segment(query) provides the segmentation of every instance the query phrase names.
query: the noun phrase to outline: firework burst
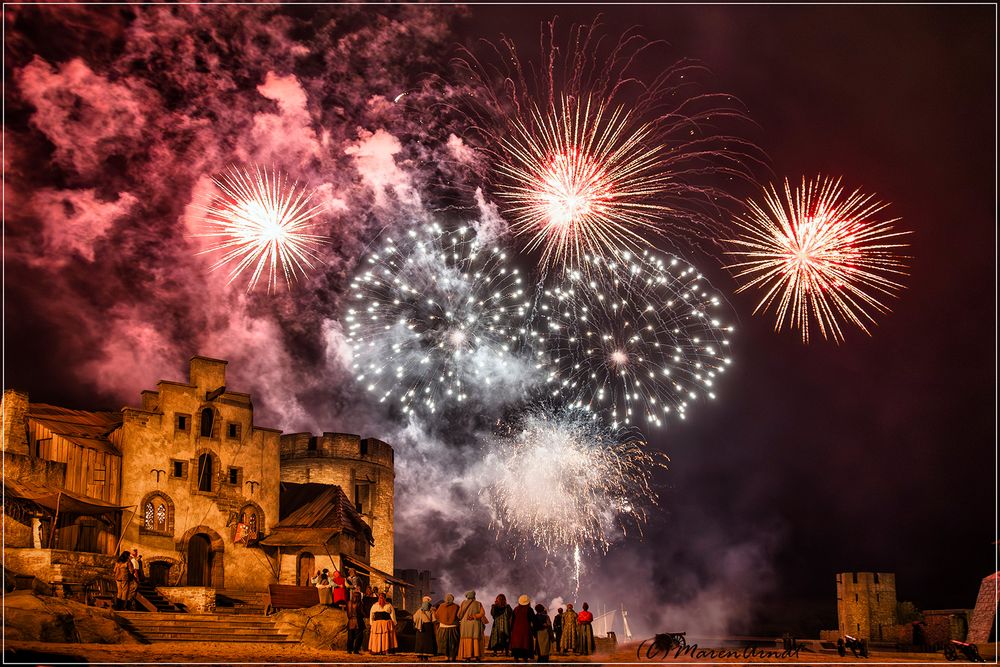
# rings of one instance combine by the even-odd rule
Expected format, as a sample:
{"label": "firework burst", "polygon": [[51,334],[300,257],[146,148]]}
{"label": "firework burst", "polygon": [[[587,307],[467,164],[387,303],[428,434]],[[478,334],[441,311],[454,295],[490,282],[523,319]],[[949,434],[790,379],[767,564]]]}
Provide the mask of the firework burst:
{"label": "firework burst", "polygon": [[613,426],[661,427],[670,417],[684,419],[692,402],[700,399],[715,400],[717,379],[731,363],[729,338],[734,328],[725,321],[723,302],[702,275],[678,258],[663,258],[648,250],[638,255],[623,253],[615,260],[589,256],[590,271],[570,273],[564,280],[542,291],[530,333],[538,365],[546,370],[551,394],[593,415],[605,415]]}
{"label": "firework burst", "polygon": [[451,403],[462,403],[474,395],[520,389],[531,369],[512,354],[526,315],[527,299],[519,270],[508,263],[506,253],[499,247],[481,245],[472,229],[463,228],[448,233],[435,223],[413,230],[399,239],[388,238],[364,260],[364,271],[353,280],[350,291],[351,306],[346,317],[347,337],[352,349],[352,367],[359,382],[381,402],[397,402],[406,414],[417,408],[431,414]]}
{"label": "firework burst", "polygon": [[899,218],[875,220],[888,205],[856,190],[846,195],[839,179],[818,177],[810,182],[803,178],[801,186],[793,191],[786,178],[783,195],[773,186],[764,190],[764,205],[750,200],[748,214],[735,220],[741,232],[731,243],[737,248],[730,253],[745,260],[731,266],[745,283],[738,290],[760,289],[764,293],[754,312],[766,312],[773,308],[776,314],[775,330],[780,331],[783,326],[800,329],[803,342],[809,342],[810,320],[814,320],[823,337],[839,342],[844,340],[841,322],[851,323],[870,335],[868,326],[876,322],[871,312],[884,313],[890,311],[882,299],[896,296],[903,287],[897,280],[905,274],[905,258],[896,252],[907,244],[898,242],[899,237],[910,232],[893,230]]}
{"label": "firework burst", "polygon": [[204,208],[206,230],[193,236],[212,239],[212,245],[199,253],[222,253],[210,270],[226,268],[229,273],[227,284],[231,284],[246,271],[251,271],[246,292],[253,291],[261,278],[265,278],[269,294],[276,286],[280,275],[288,286],[321,259],[317,249],[326,237],[312,233],[314,221],[322,209],[322,205],[310,205],[312,195],[301,189],[280,172],[262,169],[256,165],[249,169],[231,168],[213,181],[219,190]]}
{"label": "firework burst", "polygon": [[603,428],[582,411],[573,409],[556,412],[538,406],[531,409],[515,422],[506,424],[492,442],[484,466],[490,476],[481,495],[493,512],[493,524],[498,534],[505,534],[517,543],[537,545],[551,555],[583,551],[606,552],[613,541],[633,529],[640,530],[646,520],[646,508],[656,505],[657,499],[650,482],[654,469],[664,467],[667,459],[664,455],[647,451],[645,442],[633,432]]}
{"label": "firework burst", "polygon": [[649,247],[649,234],[668,235],[673,242],[684,236],[712,239],[725,210],[736,201],[719,186],[721,182],[752,179],[751,166],[761,161],[758,149],[721,127],[747,123],[737,101],[729,95],[701,92],[694,81],[706,72],[700,64],[684,60],[665,68],[659,76],[645,80],[634,71],[636,62],[654,56],[657,44],[626,32],[610,50],[604,48],[598,24],[572,27],[568,49],[558,45],[553,22],[542,32],[542,67],[523,65],[514,42],[504,39],[485,60],[468,53],[458,63],[464,78],[477,82],[480,93],[465,112],[493,169],[493,191],[511,222],[511,232],[524,240],[526,249],[540,251],[540,266],[560,271],[587,270],[586,255],[611,256],[626,250],[636,251]]}

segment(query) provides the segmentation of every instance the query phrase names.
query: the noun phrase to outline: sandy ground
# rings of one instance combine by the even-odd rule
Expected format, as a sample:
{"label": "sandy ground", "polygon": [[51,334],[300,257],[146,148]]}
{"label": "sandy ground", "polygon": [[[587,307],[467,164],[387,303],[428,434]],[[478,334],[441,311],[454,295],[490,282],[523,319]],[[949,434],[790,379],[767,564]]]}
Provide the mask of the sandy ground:
{"label": "sandy ground", "polygon": [[[204,663],[225,664],[254,663],[299,664],[322,664],[364,662],[418,663],[415,654],[399,654],[391,656],[350,655],[341,651],[327,651],[296,646],[261,644],[175,643],[160,643],[144,645],[50,644],[33,642],[6,642],[4,662],[21,661],[31,664],[54,664],[82,659],[90,663],[140,664],[145,663]],[[721,659],[703,658],[695,661],[689,656],[675,659],[673,655],[667,658],[636,661],[636,643],[622,646],[612,654],[597,654],[588,658],[569,656],[554,656],[552,662],[637,663],[647,664],[661,662],[730,662],[740,664],[767,662],[791,664],[814,664],[838,662],[887,663],[944,663],[943,654],[913,654],[894,652],[873,652],[869,659],[841,658],[835,653],[819,652],[802,652],[797,659]],[[488,657],[486,662],[501,664],[510,660]],[[997,664],[991,652],[985,656],[990,663]],[[33,655],[22,651],[39,652],[46,655]],[[442,658],[436,658],[431,662],[443,662]]]}

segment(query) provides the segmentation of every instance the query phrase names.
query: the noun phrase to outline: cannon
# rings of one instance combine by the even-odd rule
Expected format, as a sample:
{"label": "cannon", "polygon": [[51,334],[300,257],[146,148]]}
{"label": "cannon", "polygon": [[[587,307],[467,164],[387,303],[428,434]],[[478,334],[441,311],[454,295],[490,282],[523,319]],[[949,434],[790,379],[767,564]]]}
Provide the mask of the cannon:
{"label": "cannon", "polygon": [[958,660],[960,654],[966,658],[969,662],[986,662],[979,653],[978,648],[975,644],[955,640],[951,640],[944,646],[944,656],[949,661],[954,661]]}

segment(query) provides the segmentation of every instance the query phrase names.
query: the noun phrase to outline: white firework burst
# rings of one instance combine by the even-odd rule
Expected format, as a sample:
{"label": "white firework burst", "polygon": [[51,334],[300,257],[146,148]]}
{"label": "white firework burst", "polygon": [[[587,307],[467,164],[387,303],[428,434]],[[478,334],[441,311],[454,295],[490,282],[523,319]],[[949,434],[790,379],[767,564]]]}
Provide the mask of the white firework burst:
{"label": "white firework burst", "polygon": [[596,418],[603,413],[613,426],[660,427],[672,416],[684,420],[694,400],[715,400],[717,379],[731,363],[730,340],[734,327],[726,321],[724,304],[701,273],[681,260],[647,251],[640,254],[620,253],[612,260],[588,255],[586,271],[571,271],[563,281],[546,288],[539,299],[530,335],[538,366],[546,370],[551,395],[589,412]]}
{"label": "white firework burst", "polygon": [[416,409],[430,415],[452,404],[496,393],[519,392],[528,375],[535,375],[530,365],[515,355],[528,305],[523,278],[501,247],[479,243],[474,230],[464,227],[451,232],[432,222],[397,238],[387,238],[363,261],[363,270],[350,285],[350,306],[346,318],[347,339],[352,349],[352,367],[359,382],[381,402],[396,402],[406,414]]}

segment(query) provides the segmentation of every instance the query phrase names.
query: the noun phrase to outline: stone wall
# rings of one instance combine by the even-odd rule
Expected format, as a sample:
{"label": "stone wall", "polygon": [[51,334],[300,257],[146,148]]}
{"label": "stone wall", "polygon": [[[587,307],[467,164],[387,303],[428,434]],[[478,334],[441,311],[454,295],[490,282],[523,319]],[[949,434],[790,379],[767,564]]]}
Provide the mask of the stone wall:
{"label": "stone wall", "polygon": [[28,393],[9,389],[4,391],[0,413],[2,419],[3,437],[3,446],[4,452],[8,452],[25,455],[29,454],[28,448],[27,425],[26,418],[28,411]]}
{"label": "stone wall", "polygon": [[982,581],[975,607],[971,615],[967,642],[979,644],[987,643],[996,626],[997,592],[999,572],[986,577]]}
{"label": "stone wall", "polygon": [[355,500],[355,488],[360,483],[368,483],[370,487],[369,506],[363,508],[363,516],[372,529],[374,542],[369,558],[373,567],[390,574],[394,571],[394,453],[390,445],[374,438],[363,439],[354,434],[325,433],[321,436],[313,436],[307,432],[281,436],[281,478],[282,482],[335,484],[341,487],[350,500]]}
{"label": "stone wall", "polygon": [[216,606],[216,593],[213,588],[199,587],[157,587],[156,591],[163,597],[172,603],[183,606],[189,613],[214,613]]}
{"label": "stone wall", "polygon": [[897,625],[897,605],[894,573],[848,572],[836,574],[838,605],[838,621],[841,634],[877,641],[888,640],[887,634],[889,626]]}
{"label": "stone wall", "polygon": [[[263,590],[276,580],[273,560],[262,549],[234,544],[235,525],[242,510],[253,511],[258,515],[258,531],[261,539],[278,519],[280,431],[254,426],[252,404],[248,395],[225,389],[225,362],[197,356],[191,360],[189,383],[161,381],[156,390],[142,393],[143,409],[125,408],[122,430],[123,469],[122,503],[138,505],[134,518],[125,513],[124,547],[138,546],[147,561],[170,558],[181,563],[176,572],[172,568],[170,577],[185,585],[192,570],[188,561],[190,539],[196,534],[203,534],[212,543],[213,561],[211,586],[230,589]],[[145,529],[142,506],[159,494],[171,513],[166,531]],[[211,460],[210,490],[199,489],[199,457],[204,454]],[[202,414],[207,410],[208,433],[202,436]]]}
{"label": "stone wall", "polygon": [[52,549],[7,548],[4,552],[6,567],[16,573],[34,576],[43,582],[55,584],[54,590],[57,595],[62,595],[62,583],[78,584],[86,583],[98,577],[112,578],[114,558],[108,555]]}

